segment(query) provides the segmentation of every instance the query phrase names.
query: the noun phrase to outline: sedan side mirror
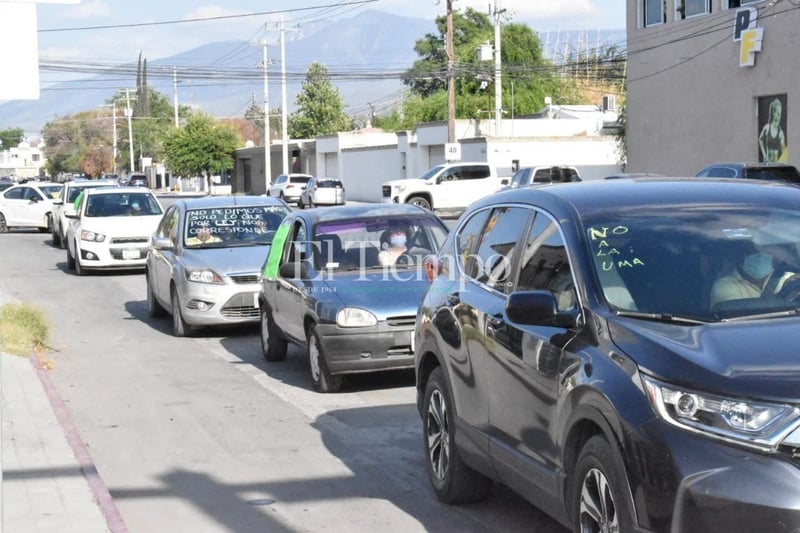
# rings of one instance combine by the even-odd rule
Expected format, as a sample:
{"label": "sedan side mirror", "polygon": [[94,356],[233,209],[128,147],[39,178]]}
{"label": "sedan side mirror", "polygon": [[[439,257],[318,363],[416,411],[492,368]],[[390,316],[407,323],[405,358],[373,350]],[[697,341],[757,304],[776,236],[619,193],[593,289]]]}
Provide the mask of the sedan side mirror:
{"label": "sedan side mirror", "polygon": [[67,208],[65,209],[64,209],[63,213],[66,218],[74,219],[78,218],[78,215],[74,208]]}
{"label": "sedan side mirror", "polygon": [[152,248],[159,250],[169,249],[173,248],[172,240],[168,237],[155,236],[155,234],[152,238]]}

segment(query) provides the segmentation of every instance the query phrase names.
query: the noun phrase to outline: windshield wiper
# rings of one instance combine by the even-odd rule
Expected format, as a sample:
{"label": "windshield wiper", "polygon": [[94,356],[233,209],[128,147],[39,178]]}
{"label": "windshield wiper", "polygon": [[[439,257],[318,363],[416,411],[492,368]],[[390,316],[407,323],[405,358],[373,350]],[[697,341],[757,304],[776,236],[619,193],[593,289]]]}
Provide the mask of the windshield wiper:
{"label": "windshield wiper", "polygon": [[638,318],[669,323],[677,323],[697,325],[707,324],[709,320],[702,320],[694,318],[675,315],[668,313],[652,313],[629,311],[618,311],[614,312],[617,316],[624,317]]}
{"label": "windshield wiper", "polygon": [[789,310],[767,312],[749,315],[739,316],[721,319],[722,322],[731,322],[777,318],[791,316],[800,315],[800,308],[787,309]]}

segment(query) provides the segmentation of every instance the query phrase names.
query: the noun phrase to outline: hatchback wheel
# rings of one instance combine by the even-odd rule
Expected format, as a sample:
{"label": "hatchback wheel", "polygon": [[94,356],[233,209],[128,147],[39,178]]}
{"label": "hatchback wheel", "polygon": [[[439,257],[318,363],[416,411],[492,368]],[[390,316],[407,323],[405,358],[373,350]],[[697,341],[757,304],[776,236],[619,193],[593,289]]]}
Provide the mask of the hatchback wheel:
{"label": "hatchback wheel", "polygon": [[6,233],[8,232],[8,228],[6,220],[3,214],[1,212],[0,214],[0,233]]}
{"label": "hatchback wheel", "polygon": [[174,287],[171,292],[171,299],[173,323],[173,333],[175,337],[184,337],[190,335],[191,331],[191,327],[186,323],[182,315],[181,305],[177,291]]}
{"label": "hatchback wheel", "polygon": [[429,477],[438,498],[445,503],[453,504],[479,501],[487,496],[491,483],[489,479],[463,463],[455,446],[455,435],[454,412],[448,388],[441,368],[437,368],[431,373],[425,389],[423,419],[423,435],[427,459],[426,463]]}
{"label": "hatchback wheel", "polygon": [[327,363],[318,336],[316,332],[316,328],[312,326],[308,333],[308,351],[311,375],[314,386],[317,391],[321,393],[336,392],[341,388],[342,378],[340,375],[332,375],[328,369]]}
{"label": "hatchback wheel", "polygon": [[67,257],[67,266],[68,270],[74,270],[75,266],[75,261],[68,247],[67,248],[67,253],[66,251]]}
{"label": "hatchback wheel", "polygon": [[582,449],[578,458],[573,476],[570,482],[570,508],[573,514],[574,532],[633,531],[632,506],[629,502],[624,468],[603,436],[596,435],[588,440]]}
{"label": "hatchback wheel", "polygon": [[149,272],[145,274],[146,280],[146,290],[148,311],[151,317],[158,318],[166,315],[166,311],[163,306],[159,303],[154,294]]}
{"label": "hatchback wheel", "polygon": [[80,251],[76,248],[76,254],[74,258],[74,268],[76,275],[81,276],[85,276],[87,273],[86,269],[82,266],[80,258]]}
{"label": "hatchback wheel", "polygon": [[286,358],[288,345],[287,341],[283,338],[275,323],[271,313],[268,309],[261,307],[261,338],[262,352],[265,360],[272,362],[284,361]]}

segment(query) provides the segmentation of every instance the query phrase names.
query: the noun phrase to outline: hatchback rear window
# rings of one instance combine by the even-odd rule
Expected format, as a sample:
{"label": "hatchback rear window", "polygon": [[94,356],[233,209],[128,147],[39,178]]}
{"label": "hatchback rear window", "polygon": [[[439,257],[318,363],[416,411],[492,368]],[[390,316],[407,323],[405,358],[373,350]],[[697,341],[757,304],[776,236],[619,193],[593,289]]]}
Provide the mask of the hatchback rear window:
{"label": "hatchback rear window", "polygon": [[316,185],[320,188],[340,188],[343,186],[340,180],[325,180],[323,181],[318,181]]}
{"label": "hatchback rear window", "polygon": [[291,183],[299,183],[306,184],[312,178],[308,177],[291,177],[290,180]]}

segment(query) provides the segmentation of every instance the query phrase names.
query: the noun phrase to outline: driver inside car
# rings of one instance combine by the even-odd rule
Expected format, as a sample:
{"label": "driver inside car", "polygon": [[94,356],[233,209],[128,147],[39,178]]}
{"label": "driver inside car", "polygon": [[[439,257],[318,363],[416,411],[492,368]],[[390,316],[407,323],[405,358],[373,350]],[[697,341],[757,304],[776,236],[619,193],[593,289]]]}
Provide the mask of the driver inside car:
{"label": "driver inside car", "polygon": [[794,295],[788,293],[797,293],[797,283],[800,279],[794,272],[777,273],[774,268],[773,261],[773,256],[755,248],[755,246],[750,246],[741,251],[732,269],[713,283],[710,302],[712,309],[717,303],[732,300],[759,298],[763,296],[771,296],[792,300]]}
{"label": "driver inside car", "polygon": [[381,238],[381,250],[378,255],[379,265],[386,266],[391,266],[396,264],[399,257],[406,253],[408,249],[407,245],[408,241],[408,232],[403,226],[395,226],[384,232]]}

